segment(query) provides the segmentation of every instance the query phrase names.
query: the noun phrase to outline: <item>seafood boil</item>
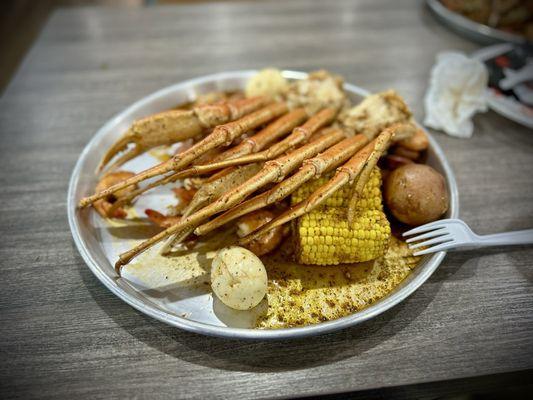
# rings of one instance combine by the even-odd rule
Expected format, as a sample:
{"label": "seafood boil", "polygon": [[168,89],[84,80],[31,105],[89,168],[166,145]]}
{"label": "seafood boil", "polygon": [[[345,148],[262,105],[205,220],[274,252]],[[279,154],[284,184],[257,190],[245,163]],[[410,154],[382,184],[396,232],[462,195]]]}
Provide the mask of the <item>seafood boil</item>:
{"label": "seafood boil", "polygon": [[[342,78],[325,71],[312,72],[305,80],[287,81],[277,69],[262,70],[249,81],[245,91],[206,94],[194,102],[135,121],[123,136],[107,150],[100,164],[100,174],[94,193],[80,200],[79,208],[93,207],[106,221],[126,219],[132,206],[153,189],[163,187],[172,191],[176,201],[167,213],[146,208],[145,215],[160,231],[120,255],[115,264],[117,275],[132,262],[140,263],[156,250],[160,259],[178,263],[177,252],[194,252],[206,242],[216,243],[217,234],[229,240],[214,249],[210,271],[213,296],[234,310],[250,310],[267,301],[268,308],[255,326],[262,328],[297,326],[333,319],[361,309],[385,295],[404,279],[417,262],[398,235],[401,230],[440,218],[448,208],[448,195],[441,174],[423,163],[429,140],[415,122],[405,101],[393,90],[373,94],[354,106],[344,91]],[[348,296],[340,305],[334,295],[363,281],[362,269],[370,271],[363,279],[386,279],[374,296]],[[153,150],[172,152],[164,161],[138,173],[128,171],[128,162]],[[310,280],[323,282],[318,288],[308,288],[296,282]],[[361,278],[352,283],[351,276]]]}

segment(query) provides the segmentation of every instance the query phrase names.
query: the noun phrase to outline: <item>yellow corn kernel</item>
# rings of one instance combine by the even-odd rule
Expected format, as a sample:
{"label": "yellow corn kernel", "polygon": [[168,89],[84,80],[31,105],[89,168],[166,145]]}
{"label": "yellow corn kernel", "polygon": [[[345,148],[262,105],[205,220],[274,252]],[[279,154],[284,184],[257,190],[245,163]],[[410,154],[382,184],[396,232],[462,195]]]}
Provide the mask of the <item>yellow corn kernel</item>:
{"label": "yellow corn kernel", "polygon": [[[379,169],[375,168],[369,180],[359,198],[356,207],[356,217],[352,224],[347,224],[347,208],[352,195],[353,185],[347,185],[338,191],[321,206],[297,219],[295,223],[298,262],[306,264],[326,265],[369,261],[383,255],[388,246],[391,234],[390,225],[383,211],[381,188],[381,175]],[[314,191],[329,180],[332,176],[327,176],[309,182],[294,192],[291,199],[293,204],[305,200]]]}

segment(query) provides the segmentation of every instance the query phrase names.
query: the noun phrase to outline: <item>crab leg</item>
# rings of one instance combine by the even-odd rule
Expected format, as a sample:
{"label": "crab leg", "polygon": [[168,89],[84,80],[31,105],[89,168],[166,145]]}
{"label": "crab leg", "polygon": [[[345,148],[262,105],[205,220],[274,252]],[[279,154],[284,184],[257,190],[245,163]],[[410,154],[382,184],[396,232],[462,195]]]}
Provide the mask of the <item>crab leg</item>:
{"label": "crab leg", "polygon": [[150,178],[172,171],[178,171],[191,163],[196,159],[210,150],[223,145],[228,145],[237,137],[250,130],[262,125],[274,118],[286,113],[288,109],[286,104],[282,103],[274,103],[232,122],[222,125],[217,126],[212,133],[185,151],[174,156],[169,160],[165,162],[148,169],[105,190],[85,198],[80,201],[80,207],[85,207],[91,204],[95,201],[111,194],[119,190],[133,185]]}
{"label": "crab leg", "polygon": [[209,128],[238,119],[270,103],[269,99],[265,97],[252,98],[223,102],[195,107],[191,110],[171,110],[152,115],[135,121],[122,137],[109,149],[103,157],[98,169],[102,170],[119,152],[125,151],[130,144],[135,145],[113,163],[110,168],[115,168],[149,149],[163,145],[167,145],[188,139],[196,136]]}
{"label": "crab leg", "polygon": [[[223,195],[214,202],[191,215],[183,219],[177,224],[171,227],[140,244],[127,252],[123,253],[115,265],[118,272],[121,266],[126,264],[138,254],[162,240],[174,234],[193,229],[208,218],[215,214],[226,210],[236,205],[252,193],[269,183],[281,180],[289,173],[300,165],[304,160],[317,154],[343,139],[345,136],[343,131],[339,129],[328,129],[325,133],[312,142],[299,148],[288,154],[266,163],[258,173],[234,189]],[[181,234],[179,238],[184,237]]]}
{"label": "crab leg", "polygon": [[[238,145],[233,147],[216,157],[215,161],[234,158],[259,151],[269,144],[285,134],[301,123],[307,118],[304,109],[300,108],[292,111],[287,114],[282,116],[253,136],[245,140]],[[144,187],[129,193],[126,197],[118,199],[114,204],[118,206],[132,201],[134,198],[147,191],[158,186],[173,182],[186,176],[183,172],[191,171],[190,175],[197,175],[204,172],[209,172],[220,168],[212,168],[208,165],[194,166],[184,171],[171,174]],[[193,201],[184,212],[185,217],[206,204],[202,197],[202,202],[198,201]]]}
{"label": "crab leg", "polygon": [[294,129],[292,133],[283,140],[275,144],[266,150],[253,154],[247,155],[240,157],[194,167],[176,174],[178,179],[194,175],[198,173],[206,172],[231,166],[239,165],[270,160],[282,154],[286,151],[309,139],[311,136],[321,128],[329,124],[334,120],[336,113],[335,109],[326,108],[316,114],[312,117],[303,125]]}
{"label": "crab leg", "polygon": [[337,114],[337,110],[330,108],[325,108],[312,117],[303,125],[294,129],[292,133],[285,139],[265,150],[266,159],[271,159],[304,142],[310,138],[313,134],[323,127],[330,124],[335,118]]}
{"label": "crab leg", "polygon": [[355,212],[357,201],[371,175],[372,171],[377,164],[380,158],[387,150],[396,132],[403,132],[403,124],[395,124],[388,128],[392,133],[391,139],[376,142],[374,149],[365,162],[355,184],[351,198],[348,207],[347,215],[349,223],[352,223],[356,216]]}
{"label": "crab leg", "polygon": [[227,173],[217,178],[217,179],[206,182],[201,186],[187,207],[182,211],[182,216],[186,217],[222,196],[225,192],[226,194],[230,189],[238,186],[249,179],[260,171],[262,166],[258,163],[249,164],[228,170]]}
{"label": "crab leg", "polygon": [[257,230],[239,241],[240,244],[246,244],[268,231],[276,227],[280,226],[309,212],[322,204],[338,190],[347,184],[354,181],[359,175],[365,166],[369,158],[376,149],[385,148],[390,141],[393,135],[393,130],[387,128],[375,139],[368,144],[351,158],[347,163],[337,169],[336,173],[330,181],[319,188],[306,200],[301,202],[290,208],[279,216],[261,227]]}
{"label": "crab leg", "polygon": [[[226,159],[230,159],[258,152],[281,137],[286,135],[299,125],[303,123],[307,118],[307,114],[303,108],[297,108],[282,116],[271,123],[256,134],[246,139],[238,145],[231,148],[219,155],[214,161],[220,161]],[[201,168],[201,166],[196,166],[197,168]]]}
{"label": "crab leg", "polygon": [[204,235],[221,226],[237,218],[249,213],[280,201],[289,195],[306,182],[312,179],[320,177],[325,172],[327,172],[345,162],[365,145],[368,141],[367,136],[360,134],[349,138],[345,139],[313,158],[304,161],[303,166],[294,175],[278,184],[273,188],[250,199],[229,210],[216,218],[198,227],[194,232],[197,235]]}
{"label": "crab leg", "polygon": [[306,159],[315,155],[343,139],[344,135],[343,131],[336,129],[330,129],[325,133],[312,142],[299,148],[288,154],[271,161],[268,161],[259,172],[240,185],[226,193],[213,203],[205,207],[195,214],[202,214],[209,217],[219,212],[226,210],[240,202],[251,194],[269,183],[279,181],[296,168]]}
{"label": "crab leg", "polygon": [[117,199],[117,201],[113,204],[113,208],[119,207],[125,204],[132,202],[136,198],[147,191],[153,188],[167,184],[175,181],[175,177],[174,179],[172,174],[153,182],[145,186],[132,191],[125,195]]}

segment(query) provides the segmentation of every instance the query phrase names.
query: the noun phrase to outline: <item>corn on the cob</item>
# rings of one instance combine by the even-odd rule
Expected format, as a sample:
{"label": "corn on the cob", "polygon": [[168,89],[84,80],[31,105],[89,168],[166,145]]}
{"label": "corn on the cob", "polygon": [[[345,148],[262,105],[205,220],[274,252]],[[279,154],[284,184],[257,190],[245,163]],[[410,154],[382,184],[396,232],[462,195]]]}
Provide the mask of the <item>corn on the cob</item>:
{"label": "corn on the cob", "polygon": [[[329,265],[369,261],[383,255],[389,243],[391,232],[389,223],[383,211],[381,188],[381,177],[379,169],[375,167],[356,205],[356,217],[351,225],[347,219],[347,208],[351,198],[352,185],[347,185],[336,193],[321,206],[296,220],[294,227],[296,242],[296,251],[298,262],[304,264]],[[331,178],[327,176],[310,182],[303,186],[292,195],[292,202],[297,203],[305,199],[317,188]]]}

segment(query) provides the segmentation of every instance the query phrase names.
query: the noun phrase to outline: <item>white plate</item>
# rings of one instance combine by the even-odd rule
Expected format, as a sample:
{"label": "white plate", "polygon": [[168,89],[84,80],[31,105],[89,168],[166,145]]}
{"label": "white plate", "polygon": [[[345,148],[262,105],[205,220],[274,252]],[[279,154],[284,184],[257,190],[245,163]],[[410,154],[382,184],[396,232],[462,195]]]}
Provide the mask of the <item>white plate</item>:
{"label": "white plate", "polygon": [[[112,266],[119,253],[132,246],[130,240],[115,238],[92,210],[78,210],[77,204],[81,198],[93,192],[96,181],[95,170],[105,150],[138,118],[168,109],[184,102],[194,100],[197,95],[213,91],[242,89],[247,80],[258,71],[247,70],[221,73],[198,78],[167,87],[140,100],[108,121],[96,134],[82,152],[71,177],[68,195],[68,217],[73,237],[80,254],[96,277],[117,296],[138,310],[165,323],[190,331],[215,336],[249,339],[270,339],[293,338],[325,333],[355,325],[378,315],[404,300],[429,278],[444,258],[445,252],[426,256],[407,278],[389,295],[363,310],[336,320],[303,327],[272,330],[249,329],[226,325],[221,318],[228,323],[227,317],[213,311],[213,297],[207,293],[191,293],[187,296],[175,296],[171,289],[164,291],[147,290],[124,277],[118,278]],[[445,176],[450,196],[450,206],[447,217],[457,219],[459,208],[457,188],[455,179],[442,150],[428,133],[430,144],[427,163],[440,171]],[[356,104],[369,92],[351,84],[345,84],[345,89]],[[129,164],[127,170],[138,170],[155,161],[148,154]],[[306,77],[305,72],[283,71],[284,76],[288,79],[302,79]],[[150,202],[159,197],[153,193],[152,200],[142,200]],[[143,204],[139,207],[144,207],[150,204]]]}

